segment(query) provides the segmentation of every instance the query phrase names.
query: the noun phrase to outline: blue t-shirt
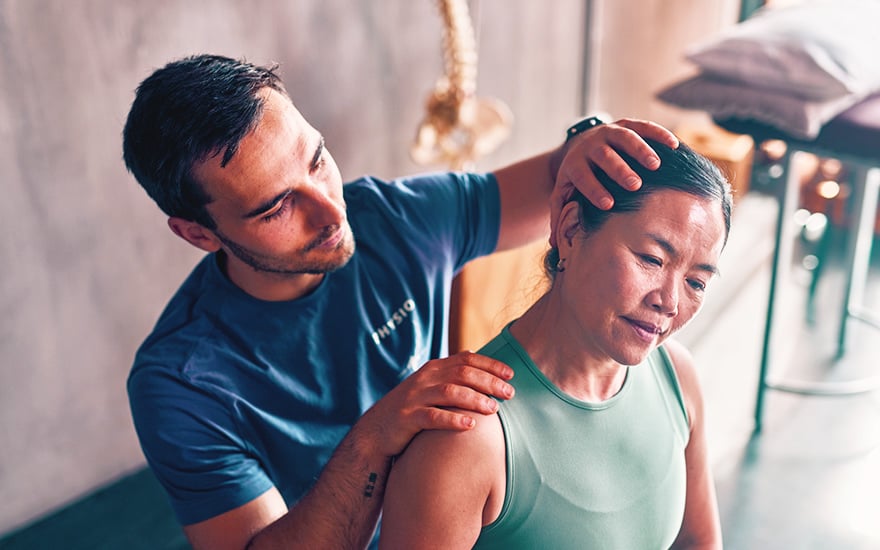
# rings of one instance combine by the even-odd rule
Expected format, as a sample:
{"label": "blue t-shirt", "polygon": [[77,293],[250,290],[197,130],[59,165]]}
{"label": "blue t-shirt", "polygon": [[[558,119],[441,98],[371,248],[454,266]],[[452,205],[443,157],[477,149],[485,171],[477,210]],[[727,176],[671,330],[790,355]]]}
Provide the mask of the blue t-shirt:
{"label": "blue t-shirt", "polygon": [[148,463],[169,494],[177,519],[185,525],[203,521],[245,504],[275,485],[289,506],[294,505],[311,486],[339,442],[359,417],[376,401],[427,360],[446,355],[450,289],[453,276],[467,261],[495,250],[500,222],[498,187],[492,174],[432,174],[388,183],[366,177],[342,187],[357,249],[347,266],[325,276],[319,287],[307,296],[288,302],[265,302],[246,294],[225,277],[212,253],[203,259],[181,286],[138,351],[128,381],[131,410],[140,442]]}

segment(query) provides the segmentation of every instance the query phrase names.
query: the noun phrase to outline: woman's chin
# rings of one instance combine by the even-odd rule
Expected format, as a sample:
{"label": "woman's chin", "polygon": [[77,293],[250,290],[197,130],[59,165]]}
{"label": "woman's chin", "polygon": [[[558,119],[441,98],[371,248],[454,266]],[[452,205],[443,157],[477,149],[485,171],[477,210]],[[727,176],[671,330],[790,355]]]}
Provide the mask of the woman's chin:
{"label": "woman's chin", "polygon": [[650,346],[645,346],[638,349],[634,349],[620,350],[613,359],[618,363],[625,366],[633,366],[641,364],[647,357],[657,346],[655,344]]}

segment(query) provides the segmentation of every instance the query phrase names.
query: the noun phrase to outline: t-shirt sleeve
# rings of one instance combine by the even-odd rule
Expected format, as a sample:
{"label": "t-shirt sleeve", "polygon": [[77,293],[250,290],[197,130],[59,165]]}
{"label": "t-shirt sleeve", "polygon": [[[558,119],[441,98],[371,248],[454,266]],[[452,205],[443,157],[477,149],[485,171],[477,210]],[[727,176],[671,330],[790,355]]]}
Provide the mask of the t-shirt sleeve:
{"label": "t-shirt sleeve", "polygon": [[[497,182],[493,174],[461,173],[435,173],[395,180],[388,183],[368,178],[358,182],[363,186],[354,196],[368,194],[370,188],[384,204],[384,208],[371,209],[367,216],[375,212],[382,212],[390,218],[382,221],[409,241],[412,248],[425,254],[428,261],[442,255],[453,265],[456,272],[470,260],[493,252],[497,246],[500,224],[500,201]],[[352,203],[360,203],[357,197]]]}
{"label": "t-shirt sleeve", "polygon": [[271,488],[273,483],[240,436],[230,409],[216,396],[158,368],[142,367],[131,374],[128,383],[129,402],[137,434],[148,463],[167,493],[178,521],[184,526],[209,519],[249,502]]}

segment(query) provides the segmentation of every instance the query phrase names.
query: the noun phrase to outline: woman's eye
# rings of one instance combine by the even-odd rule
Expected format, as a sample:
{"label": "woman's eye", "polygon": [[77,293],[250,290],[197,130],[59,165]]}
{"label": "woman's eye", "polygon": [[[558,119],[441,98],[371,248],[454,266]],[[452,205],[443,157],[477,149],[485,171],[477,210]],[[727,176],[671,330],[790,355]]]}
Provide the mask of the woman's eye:
{"label": "woman's eye", "polygon": [[697,280],[692,279],[688,279],[688,283],[693,289],[701,292],[705,290],[706,289],[706,285],[702,282]]}

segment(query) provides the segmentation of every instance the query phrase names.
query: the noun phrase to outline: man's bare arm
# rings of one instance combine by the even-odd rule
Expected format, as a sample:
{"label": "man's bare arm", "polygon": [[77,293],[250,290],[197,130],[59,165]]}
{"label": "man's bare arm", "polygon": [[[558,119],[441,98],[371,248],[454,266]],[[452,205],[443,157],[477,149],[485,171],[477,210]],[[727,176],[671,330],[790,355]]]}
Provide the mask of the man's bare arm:
{"label": "man's bare arm", "polygon": [[399,455],[418,431],[435,429],[459,431],[470,430],[475,424],[474,416],[493,413],[498,405],[488,394],[505,399],[512,397],[512,388],[506,381],[513,375],[512,370],[501,362],[469,352],[463,352],[445,359],[430,361],[375,404],[352,428],[340,444],[310,491],[288,511],[277,490],[273,489],[241,507],[211,519],[183,528],[195,550],[209,549],[254,550],[277,548],[365,548],[370,541],[377,525],[392,457]]}

